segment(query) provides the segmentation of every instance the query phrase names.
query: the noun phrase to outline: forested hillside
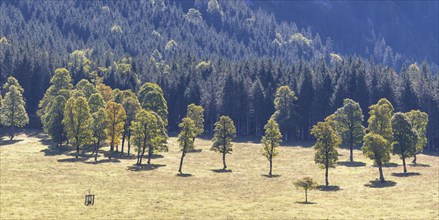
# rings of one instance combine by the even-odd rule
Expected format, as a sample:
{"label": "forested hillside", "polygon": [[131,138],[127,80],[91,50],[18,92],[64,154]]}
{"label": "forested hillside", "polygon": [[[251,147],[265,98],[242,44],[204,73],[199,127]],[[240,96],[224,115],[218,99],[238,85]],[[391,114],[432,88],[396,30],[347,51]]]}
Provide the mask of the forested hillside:
{"label": "forested hillside", "polygon": [[311,139],[309,132],[312,126],[342,106],[344,98],[351,98],[360,104],[364,115],[368,118],[368,107],[382,98],[387,98],[398,111],[407,112],[413,109],[419,109],[429,114],[427,133],[430,147],[439,147],[439,81],[436,67],[422,60],[436,55],[405,55],[410,60],[396,60],[393,55],[387,60],[362,57],[339,52],[332,46],[337,39],[322,39],[319,34],[289,22],[282,22],[261,8],[249,7],[245,1],[195,1],[189,10],[187,5],[178,5],[174,2],[154,0],[144,1],[0,1],[0,83],[3,84],[8,76],[15,76],[23,88],[27,110],[30,114],[31,127],[41,127],[37,114],[38,104],[49,86],[49,81],[58,67],[68,68],[74,85],[84,78],[96,85],[102,83],[123,90],[130,89],[137,93],[145,82],[157,83],[163,91],[168,107],[168,131],[176,131],[188,105],[195,102],[205,108],[205,131],[211,134],[215,123],[220,115],[228,115],[235,122],[237,135],[262,135],[263,126],[275,111],[274,99],[278,86],[288,85],[299,99],[294,102],[294,140]]}

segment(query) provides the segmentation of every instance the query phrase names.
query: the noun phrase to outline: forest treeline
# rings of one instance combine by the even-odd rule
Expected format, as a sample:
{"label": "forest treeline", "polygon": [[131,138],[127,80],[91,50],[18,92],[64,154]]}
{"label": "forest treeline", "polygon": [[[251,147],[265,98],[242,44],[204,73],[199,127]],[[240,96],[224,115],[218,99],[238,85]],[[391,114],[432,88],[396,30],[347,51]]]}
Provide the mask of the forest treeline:
{"label": "forest treeline", "polygon": [[[288,138],[294,140],[309,140],[311,127],[342,106],[344,98],[350,98],[359,103],[367,121],[369,112],[368,107],[382,98],[389,100],[394,106],[396,111],[407,112],[416,108],[429,114],[427,134],[429,148],[437,148],[439,141],[439,80],[434,69],[426,62],[405,62],[399,70],[382,65],[380,61],[354,56],[344,56],[332,51],[331,40],[322,40],[319,35],[298,27],[293,23],[278,23],[273,16],[261,10],[251,10],[242,3],[203,1],[197,2],[197,7],[184,12],[180,7],[165,1],[92,1],[61,2],[51,1],[1,1],[0,6],[1,15],[0,34],[0,80],[3,84],[8,76],[14,76],[24,89],[24,98],[32,127],[42,127],[37,112],[39,103],[50,85],[49,81],[57,68],[64,67],[70,72],[73,86],[85,78],[95,86],[102,83],[114,89],[127,90],[138,93],[145,82],[157,83],[161,88],[168,107],[167,118],[167,131],[177,131],[179,122],[185,117],[188,104],[194,103],[205,108],[205,133],[213,134],[214,124],[221,115],[227,115],[235,122],[237,136],[261,136],[265,124],[275,111],[273,100],[278,86],[287,85],[294,91],[297,98],[291,108],[295,110],[290,124],[294,126]],[[393,60],[389,53],[386,59]]]}

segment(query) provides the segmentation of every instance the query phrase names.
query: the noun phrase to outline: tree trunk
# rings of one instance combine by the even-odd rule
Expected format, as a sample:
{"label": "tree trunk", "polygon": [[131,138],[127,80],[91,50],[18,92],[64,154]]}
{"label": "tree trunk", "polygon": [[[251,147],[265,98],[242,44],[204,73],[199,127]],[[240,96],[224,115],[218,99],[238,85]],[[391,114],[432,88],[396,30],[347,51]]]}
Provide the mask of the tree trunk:
{"label": "tree trunk", "polygon": [[326,167],[325,174],[325,180],[326,186],[329,186],[328,175],[328,170],[329,168],[327,164],[326,166],[325,169]]}
{"label": "tree trunk", "polygon": [[270,158],[269,162],[270,166],[269,175],[272,176],[272,157],[270,154]]}
{"label": "tree trunk", "polygon": [[76,152],[77,150],[76,155],[76,159],[78,159],[79,153],[79,142],[77,136],[76,138],[76,144],[75,142],[76,148]]}
{"label": "tree trunk", "polygon": [[125,135],[126,137],[125,132],[122,137],[121,151],[121,155],[123,155],[124,151]]}
{"label": "tree trunk", "polygon": [[414,164],[416,164],[417,160],[416,154],[417,155],[415,152],[414,157],[414,158],[412,162]]}
{"label": "tree trunk", "polygon": [[152,145],[150,145],[148,151],[148,159],[147,163],[149,166],[153,152],[153,148]]}
{"label": "tree trunk", "polygon": [[223,153],[223,170],[226,170],[227,167],[225,158],[226,156],[226,152],[224,148]]}
{"label": "tree trunk", "polygon": [[378,163],[380,178],[380,182],[382,183],[386,182],[385,181],[383,174],[382,167],[382,163],[380,163],[382,162]]}
{"label": "tree trunk", "polygon": [[142,163],[142,159],[143,159],[146,147],[145,145],[142,150],[141,157],[140,155],[139,165],[143,164]]}
{"label": "tree trunk", "polygon": [[181,174],[182,174],[182,170],[183,160],[185,156],[185,149],[183,149],[181,158],[180,163],[179,170],[177,171]]}
{"label": "tree trunk", "polygon": [[141,151],[139,148],[137,156],[137,160],[136,164],[139,165],[141,165],[139,163],[140,159],[140,155]]}
{"label": "tree trunk", "polygon": [[130,155],[130,139],[131,135],[129,131],[128,135],[127,139],[128,137],[127,143],[128,141],[127,145],[128,143],[128,152],[127,153],[129,157]]}
{"label": "tree trunk", "polygon": [[98,136],[98,140],[95,147],[95,163],[97,163],[98,151],[100,144],[100,139]]}
{"label": "tree trunk", "polygon": [[305,189],[305,203],[308,203],[307,198],[307,189]]}
{"label": "tree trunk", "polygon": [[406,166],[405,157],[402,158],[403,162],[404,173],[408,173],[407,172]]}
{"label": "tree trunk", "polygon": [[353,162],[353,145],[354,144],[350,143],[350,162]]}

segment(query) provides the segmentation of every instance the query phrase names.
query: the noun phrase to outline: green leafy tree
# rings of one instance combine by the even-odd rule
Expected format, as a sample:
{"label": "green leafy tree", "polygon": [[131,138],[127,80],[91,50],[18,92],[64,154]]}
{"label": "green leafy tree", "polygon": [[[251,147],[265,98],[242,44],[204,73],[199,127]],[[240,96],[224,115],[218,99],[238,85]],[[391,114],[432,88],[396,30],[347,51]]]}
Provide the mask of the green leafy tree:
{"label": "green leafy tree", "polygon": [[168,122],[167,118],[168,116],[168,110],[167,103],[164,97],[163,91],[162,90],[157,84],[151,83],[147,83],[143,84],[138,93],[138,98],[141,105],[144,109],[156,112],[162,119],[165,125],[167,126]]}
{"label": "green leafy tree", "polygon": [[310,177],[302,177],[304,178],[300,178],[295,181],[294,180],[294,185],[296,188],[297,189],[303,189],[305,192],[305,203],[308,203],[307,196],[308,191],[315,189],[318,185],[319,184]]}
{"label": "green leafy tree", "polygon": [[68,70],[64,68],[59,68],[55,70],[55,74],[53,76],[50,81],[51,86],[48,88],[43,97],[40,101],[38,105],[39,109],[37,113],[43,123],[44,123],[44,117],[46,117],[46,112],[49,105],[58,95],[63,95],[66,101],[70,98],[70,91],[72,90],[73,86],[71,83],[71,78],[70,74]]}
{"label": "green leafy tree", "polygon": [[112,99],[112,95],[113,91],[110,87],[102,83],[97,85],[97,88],[99,92],[102,96],[105,102],[107,102],[111,100]]}
{"label": "green leafy tree", "polygon": [[111,161],[111,157],[114,150],[114,146],[117,146],[120,142],[120,136],[123,130],[124,123],[126,118],[126,113],[122,105],[114,102],[113,101],[109,101],[106,106],[106,110],[109,121],[107,129],[107,138],[110,142],[110,151],[109,158]]}
{"label": "green leafy tree", "polygon": [[378,101],[378,103],[373,105],[369,107],[370,111],[370,116],[368,120],[368,130],[372,133],[382,136],[390,146],[393,141],[393,133],[392,129],[391,120],[394,114],[394,109],[391,103],[387,99],[383,98]]}
{"label": "green leafy tree", "polygon": [[92,119],[88,105],[87,101],[84,97],[80,97],[76,98],[72,96],[65,104],[63,124],[66,131],[69,142],[75,146],[76,150],[76,158],[78,158],[80,146],[91,144],[93,139],[92,136],[92,131],[91,127]]}
{"label": "green leafy tree", "polygon": [[98,91],[95,86],[86,79],[82,79],[76,84],[75,88],[82,91],[83,92],[85,97],[88,99],[92,96],[90,95],[97,93]]}
{"label": "green leafy tree", "polygon": [[[188,117],[192,119],[194,121],[195,125],[195,132],[196,136],[197,136],[201,135],[204,131],[204,110],[202,106],[198,106],[194,104],[190,104],[187,109],[187,113],[186,117]],[[195,138],[194,136],[194,140],[195,142]]]}
{"label": "green leafy tree", "polygon": [[362,111],[358,103],[350,99],[345,99],[343,107],[339,108],[335,113],[335,120],[337,121],[336,132],[342,137],[343,143],[349,147],[350,151],[350,161],[353,162],[353,147],[361,143],[365,134],[365,129],[362,124],[363,120],[363,116]]}
{"label": "green leafy tree", "polygon": [[276,94],[274,101],[275,109],[276,110],[272,116],[272,118],[276,120],[280,127],[281,131],[284,135],[285,140],[288,140],[288,134],[293,130],[294,110],[294,103],[297,99],[294,92],[287,86],[282,86],[277,89]]}
{"label": "green leafy tree", "polygon": [[108,116],[106,110],[105,112],[105,108],[102,107],[92,114],[92,129],[94,138],[94,142],[95,150],[94,149],[95,157],[95,163],[97,162],[98,152],[99,149],[101,145],[101,141],[105,140],[107,136],[107,129],[109,122]]}
{"label": "green leafy tree", "polygon": [[182,122],[179,124],[180,130],[181,128],[178,138],[179,145],[182,152],[179,169],[178,171],[181,175],[182,173],[182,168],[184,157],[185,157],[187,152],[193,150],[194,148],[194,144],[193,137],[195,137],[195,124],[193,120],[187,117],[182,119]]}
{"label": "green leafy tree", "polygon": [[64,118],[64,112],[66,101],[66,100],[63,95],[58,95],[52,102],[49,107],[46,116],[44,119],[43,127],[45,132],[51,137],[51,139],[57,143],[59,147],[61,147],[64,140],[66,139],[65,130],[62,122]]}
{"label": "green leafy tree", "polygon": [[331,167],[335,167],[335,164],[338,159],[338,154],[337,149],[341,142],[341,139],[332,128],[329,123],[325,122],[318,122],[317,125],[314,125],[311,131],[311,133],[317,140],[314,147],[316,151],[315,156],[315,163],[319,164],[320,168],[325,169],[325,178],[326,186],[330,185],[329,184],[328,179],[328,169]]}
{"label": "green leafy tree", "polygon": [[267,123],[264,127],[265,131],[265,135],[262,137],[261,141],[263,144],[263,148],[262,146],[261,152],[269,161],[270,166],[269,175],[272,176],[272,161],[273,157],[277,156],[278,152],[276,148],[278,147],[281,141],[282,135],[279,128],[278,124],[272,119],[269,119]]}
{"label": "green leafy tree", "polygon": [[392,119],[392,125],[394,136],[394,142],[392,143],[393,147],[393,154],[398,154],[403,161],[404,173],[407,173],[406,164],[406,158],[414,156],[416,153],[416,147],[418,135],[410,123],[408,118],[402,113],[396,113]]}
{"label": "green leafy tree", "polygon": [[373,133],[369,133],[365,135],[363,142],[362,150],[364,155],[375,162],[373,163],[378,166],[379,170],[380,180],[383,184],[385,181],[382,169],[383,164],[387,163],[390,159],[391,145],[387,143],[387,140],[380,135],[378,134]]}
{"label": "green leafy tree", "polygon": [[105,102],[101,94],[99,93],[94,93],[96,94],[92,94],[88,100],[88,105],[89,103],[90,110],[92,114],[98,111],[99,109],[104,108],[105,108]]}
{"label": "green leafy tree", "polygon": [[416,131],[418,138],[417,136],[416,149],[416,153],[414,154],[414,158],[413,163],[416,164],[416,154],[422,151],[427,142],[426,132],[429,119],[427,113],[419,111],[420,110],[413,110],[405,114],[407,117],[414,130]]}
{"label": "green leafy tree", "polygon": [[232,120],[230,117],[226,116],[221,116],[217,122],[215,123],[214,136],[213,141],[212,139],[213,144],[211,150],[222,153],[223,163],[223,169],[224,171],[227,167],[225,158],[227,153],[231,154],[232,150],[232,141],[233,139],[236,135],[236,129]]}
{"label": "green leafy tree", "polygon": [[23,98],[19,88],[14,85],[12,85],[7,88],[8,89],[6,93],[0,109],[0,113],[1,118],[0,120],[1,124],[5,126],[10,128],[9,136],[11,141],[14,137],[15,129],[17,127],[22,127],[29,123],[29,119],[25,107],[25,102]]}

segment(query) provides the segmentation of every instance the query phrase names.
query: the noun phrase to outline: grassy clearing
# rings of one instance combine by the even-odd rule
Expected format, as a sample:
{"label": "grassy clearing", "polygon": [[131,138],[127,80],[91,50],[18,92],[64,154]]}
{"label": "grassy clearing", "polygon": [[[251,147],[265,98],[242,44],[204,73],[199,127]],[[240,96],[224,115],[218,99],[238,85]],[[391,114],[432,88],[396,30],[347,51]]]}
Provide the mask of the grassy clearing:
{"label": "grassy clearing", "polygon": [[[324,172],[313,161],[314,150],[309,147],[292,146],[280,148],[278,157],[274,158],[273,172],[278,177],[268,178],[263,175],[268,173],[268,162],[259,152],[260,145],[252,143],[234,143],[233,155],[227,155],[228,166],[233,172],[216,172],[222,166],[221,155],[209,150],[211,142],[207,140],[197,140],[196,145],[201,152],[187,154],[182,171],[192,175],[188,177],[177,177],[180,154],[175,138],[170,138],[169,151],[151,161],[155,166],[137,171],[132,171],[135,159],[121,158],[109,163],[102,155],[98,158],[104,162],[92,165],[92,159],[76,162],[66,153],[48,150],[49,142],[38,136],[18,135],[16,143],[0,142],[0,219],[20,218],[31,219],[56,218],[76,219],[91,218],[135,219],[154,218],[171,218],[224,219],[228,218],[265,219],[321,218],[338,219],[380,218],[401,219],[439,219],[439,156],[419,155],[418,162],[425,166],[408,166],[408,170],[413,175],[401,176],[402,168],[400,159],[393,156],[390,166],[384,168],[384,174],[389,183],[384,187],[370,182],[378,178],[378,169],[356,149],[354,157],[357,163],[347,163],[349,156],[348,150],[340,149],[340,165],[330,170],[329,181],[333,187],[325,190],[315,190],[310,192],[308,197],[311,204],[303,204],[304,193],[294,188],[292,183],[297,176],[310,175],[322,185],[324,182]],[[95,206],[84,206],[84,196],[89,188],[96,196]]]}

